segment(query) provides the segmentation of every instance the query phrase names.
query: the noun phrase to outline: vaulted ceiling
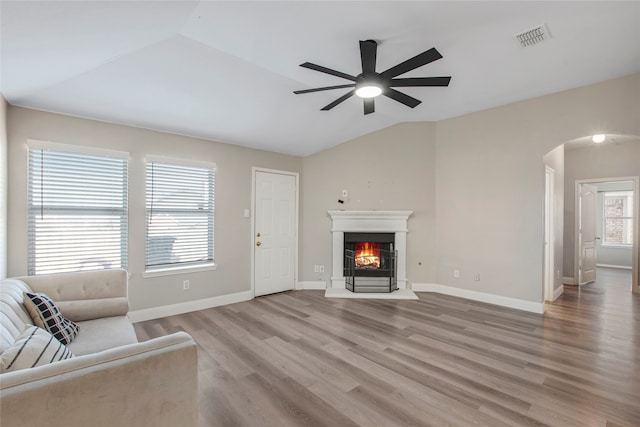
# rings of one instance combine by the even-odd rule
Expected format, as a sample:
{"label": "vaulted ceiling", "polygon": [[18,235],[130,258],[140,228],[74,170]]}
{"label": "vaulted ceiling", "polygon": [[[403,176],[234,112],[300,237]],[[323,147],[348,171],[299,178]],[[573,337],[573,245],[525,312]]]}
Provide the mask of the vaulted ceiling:
{"label": "vaulted ceiling", "polygon": [[[587,1],[555,2],[460,2],[402,1],[378,2],[165,1],[69,2],[1,1],[1,68],[0,89],[10,104],[170,132],[300,156],[311,154],[364,134],[404,121],[435,121],[625,75],[640,71],[640,2]],[[401,76],[453,76],[449,88],[400,88],[404,92],[422,101],[414,110],[385,97],[376,100],[376,113],[364,116],[361,99],[354,97],[327,112],[319,109],[345,93],[347,89],[296,95],[293,90],[350,83],[342,79],[299,67],[305,60],[354,75],[361,72],[358,40],[377,40],[379,72],[434,46],[444,58]],[[514,41],[514,35],[545,23],[552,37],[537,45],[523,49]]]}

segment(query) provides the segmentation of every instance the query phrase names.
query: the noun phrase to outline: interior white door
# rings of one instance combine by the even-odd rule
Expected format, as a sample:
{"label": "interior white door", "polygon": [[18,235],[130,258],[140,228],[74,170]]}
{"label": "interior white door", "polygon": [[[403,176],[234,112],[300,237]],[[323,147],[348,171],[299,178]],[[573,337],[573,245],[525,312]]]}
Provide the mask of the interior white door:
{"label": "interior white door", "polygon": [[255,180],[255,217],[254,260],[254,295],[258,296],[294,289],[295,233],[296,191],[296,179],[293,175],[256,171]]}
{"label": "interior white door", "polygon": [[597,186],[590,184],[581,184],[579,195],[578,229],[579,237],[579,284],[585,284],[596,280],[596,214]]}

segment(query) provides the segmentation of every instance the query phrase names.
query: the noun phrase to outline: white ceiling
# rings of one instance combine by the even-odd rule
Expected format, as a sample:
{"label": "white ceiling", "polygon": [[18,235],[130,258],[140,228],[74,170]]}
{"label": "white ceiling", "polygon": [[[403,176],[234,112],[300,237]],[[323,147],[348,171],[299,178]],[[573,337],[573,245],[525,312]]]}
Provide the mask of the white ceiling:
{"label": "white ceiling", "polygon": [[[159,130],[301,156],[307,155],[390,125],[407,121],[434,121],[621,76],[640,71],[640,1],[534,2],[386,2],[156,1],[126,2],[72,1],[41,2],[1,0],[1,91],[10,104]],[[377,40],[379,72],[435,46],[444,58],[401,76],[453,76],[449,88],[400,88],[404,92],[423,101],[413,110],[386,97],[376,99],[376,113],[364,116],[361,99],[354,97],[327,112],[320,109],[347,91],[342,89],[294,96],[293,90],[350,83],[342,79],[299,67],[305,60],[354,75],[361,73],[358,40]],[[524,50],[514,42],[513,35],[546,22],[553,38],[541,44]]]}

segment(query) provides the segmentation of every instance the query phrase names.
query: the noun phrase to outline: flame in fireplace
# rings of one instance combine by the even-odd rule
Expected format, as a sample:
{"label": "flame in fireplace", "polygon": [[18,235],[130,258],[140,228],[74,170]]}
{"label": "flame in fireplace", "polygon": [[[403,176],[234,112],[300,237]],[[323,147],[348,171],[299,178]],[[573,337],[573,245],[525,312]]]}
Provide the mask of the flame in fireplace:
{"label": "flame in fireplace", "polygon": [[380,243],[364,242],[361,243],[356,243],[355,252],[355,268],[374,269],[380,269]]}

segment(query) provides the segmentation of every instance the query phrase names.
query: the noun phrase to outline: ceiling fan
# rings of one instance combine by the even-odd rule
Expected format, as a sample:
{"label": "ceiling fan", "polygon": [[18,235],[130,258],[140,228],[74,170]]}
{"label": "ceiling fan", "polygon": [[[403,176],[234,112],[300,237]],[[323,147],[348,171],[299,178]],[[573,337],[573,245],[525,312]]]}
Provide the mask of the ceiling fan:
{"label": "ceiling fan", "polygon": [[301,94],[335,89],[352,88],[349,92],[322,108],[321,110],[326,111],[330,110],[355,94],[363,98],[365,115],[375,112],[374,98],[379,95],[384,95],[401,103],[411,108],[415,108],[421,101],[394,89],[396,87],[448,86],[452,77],[430,77],[396,78],[396,77],[443,57],[436,49],[432,48],[380,73],[375,71],[376,63],[377,42],[373,40],[359,41],[362,67],[362,73],[356,76],[351,75],[308,62],[299,65],[306,68],[346,79],[355,83],[294,91],[295,94]]}

